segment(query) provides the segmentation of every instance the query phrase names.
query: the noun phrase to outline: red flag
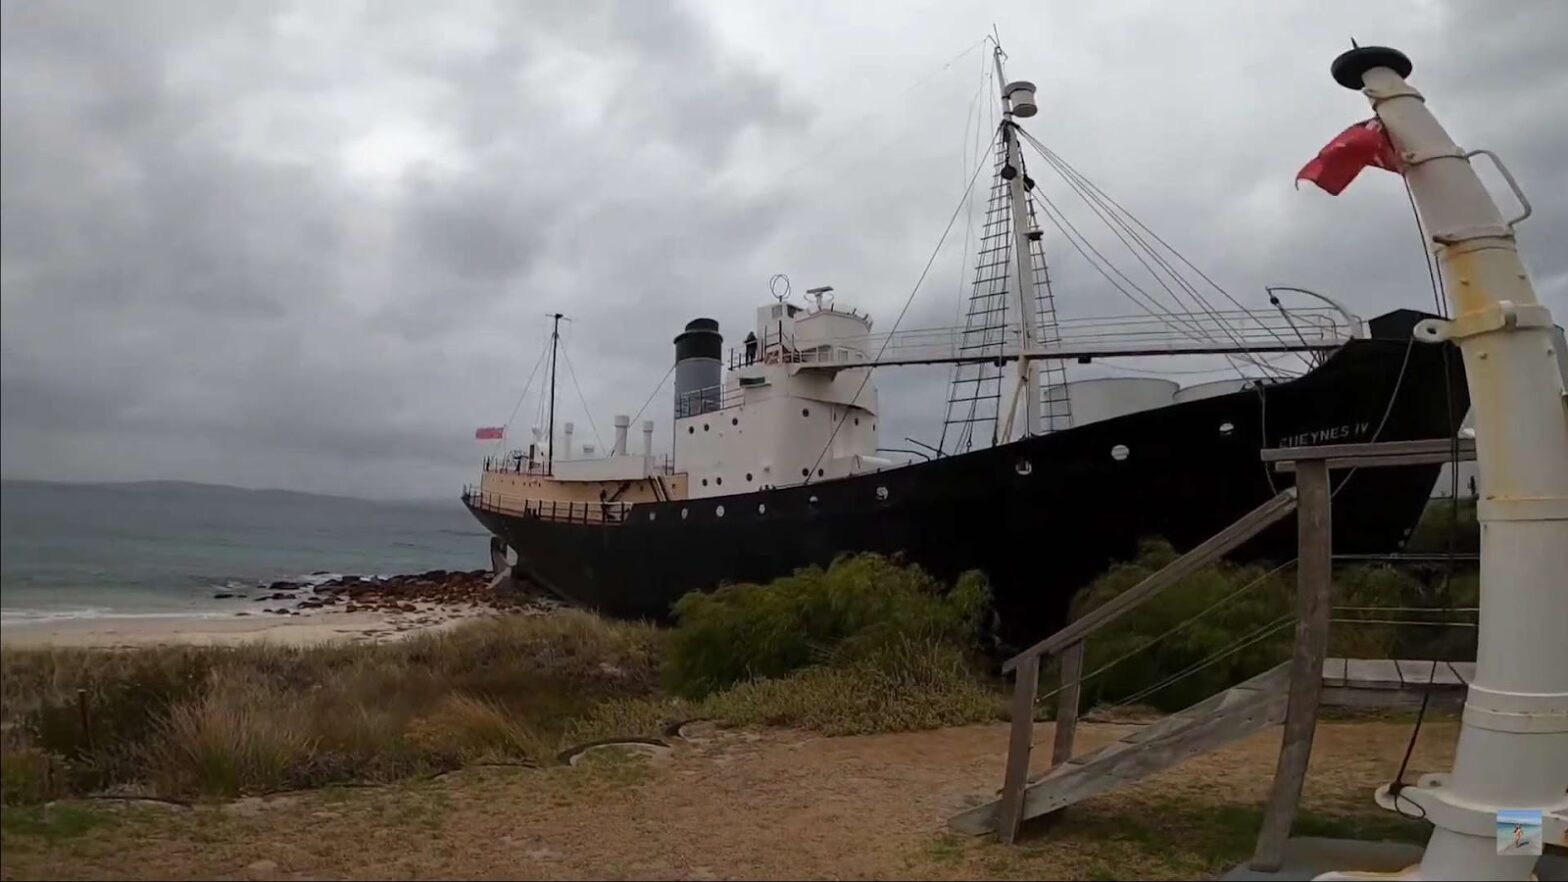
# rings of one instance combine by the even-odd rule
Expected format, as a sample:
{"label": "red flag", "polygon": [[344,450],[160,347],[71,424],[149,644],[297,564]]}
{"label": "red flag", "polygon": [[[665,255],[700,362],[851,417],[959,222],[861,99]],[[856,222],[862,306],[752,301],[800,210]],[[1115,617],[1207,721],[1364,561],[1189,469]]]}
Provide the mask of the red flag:
{"label": "red flag", "polygon": [[504,434],[504,427],[482,427],[475,430],[475,440],[499,440],[503,438]]}
{"label": "red flag", "polygon": [[1315,158],[1306,164],[1297,174],[1296,181],[1307,179],[1331,195],[1338,195],[1359,173],[1362,168],[1370,166],[1400,173],[1398,158],[1380,121],[1376,117],[1351,125],[1328,143]]}

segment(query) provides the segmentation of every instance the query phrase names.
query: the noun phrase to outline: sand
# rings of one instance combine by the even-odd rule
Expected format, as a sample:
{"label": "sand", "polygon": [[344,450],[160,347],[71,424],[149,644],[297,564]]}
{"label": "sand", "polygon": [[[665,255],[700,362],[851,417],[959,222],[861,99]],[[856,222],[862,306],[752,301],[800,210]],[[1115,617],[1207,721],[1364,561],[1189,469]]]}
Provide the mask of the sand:
{"label": "sand", "polygon": [[228,617],[194,616],[187,617],[107,616],[101,618],[9,623],[0,628],[0,646],[7,648],[76,647],[121,648],[160,645],[233,645],[255,642],[300,646],[340,641],[359,642],[382,642],[449,628],[461,622],[495,612],[479,605],[415,604],[417,612],[311,610],[283,616],[258,612]]}

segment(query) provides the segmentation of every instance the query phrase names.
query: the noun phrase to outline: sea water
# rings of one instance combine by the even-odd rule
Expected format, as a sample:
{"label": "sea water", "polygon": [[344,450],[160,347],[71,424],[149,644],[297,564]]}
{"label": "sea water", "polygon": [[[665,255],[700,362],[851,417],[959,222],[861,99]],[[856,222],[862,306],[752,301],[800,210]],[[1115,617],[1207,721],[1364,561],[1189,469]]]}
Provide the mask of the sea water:
{"label": "sea water", "polygon": [[386,575],[437,569],[474,569],[488,566],[487,534],[458,501],[374,501],[280,491],[262,491],[173,482],[122,484],[67,484],[5,480],[0,483],[0,621],[6,624],[110,616],[226,616],[249,608],[247,599],[214,599],[214,593],[254,592],[258,585],[276,580],[300,581],[316,574]]}

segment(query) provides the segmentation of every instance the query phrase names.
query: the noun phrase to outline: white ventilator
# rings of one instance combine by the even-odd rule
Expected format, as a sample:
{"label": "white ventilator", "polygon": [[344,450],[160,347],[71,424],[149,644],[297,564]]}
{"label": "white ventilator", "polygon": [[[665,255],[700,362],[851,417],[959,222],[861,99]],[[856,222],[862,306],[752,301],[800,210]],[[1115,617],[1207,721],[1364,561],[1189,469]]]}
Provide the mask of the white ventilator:
{"label": "white ventilator", "polygon": [[[1341,55],[1332,66],[1337,82],[1366,94],[1397,150],[1422,219],[1435,245],[1454,318],[1423,321],[1415,329],[1419,342],[1453,341],[1463,354],[1474,419],[1478,466],[1486,479],[1478,509],[1481,532],[1480,614],[1476,674],[1470,684],[1452,774],[1429,774],[1395,794],[1386,786],[1376,796],[1382,807],[1427,819],[1435,827],[1421,863],[1399,875],[1413,879],[1527,880],[1532,877],[1536,856],[1496,854],[1496,812],[1506,809],[1541,809],[1546,841],[1563,843],[1568,812],[1568,467],[1568,405],[1560,363],[1562,343],[1546,307],[1539,303],[1517,250],[1512,227],[1531,213],[1526,199],[1495,155],[1458,148],[1407,80],[1412,64],[1401,52],[1383,47],[1361,47]],[[1507,222],[1470,164],[1477,154],[1490,157],[1513,189],[1522,211]],[[1366,878],[1363,874],[1340,873],[1323,878]]]}

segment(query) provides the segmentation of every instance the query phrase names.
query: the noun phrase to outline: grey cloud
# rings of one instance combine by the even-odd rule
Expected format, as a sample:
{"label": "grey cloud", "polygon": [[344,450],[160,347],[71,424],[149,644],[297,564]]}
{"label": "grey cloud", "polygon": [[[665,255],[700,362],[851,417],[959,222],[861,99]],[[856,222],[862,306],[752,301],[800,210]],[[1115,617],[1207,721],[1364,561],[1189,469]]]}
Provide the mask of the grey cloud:
{"label": "grey cloud", "polygon": [[[1028,4],[926,10],[841,4],[790,16],[727,3],[220,4],[189,2],[4,2],[0,45],[3,260],[0,264],[0,428],[5,476],[95,479],[179,478],[385,496],[451,494],[472,472],[472,427],[504,419],[542,348],[545,312],[563,311],[575,375],[595,422],[638,408],[668,368],[670,339],[688,317],[713,314],[737,337],[777,270],[791,273],[797,290],[828,283],[890,328],[963,188],[964,119],[985,61],[977,50],[932,73],[998,20],[1012,54],[1008,72],[1040,82],[1043,112],[1029,127],[1251,305],[1266,282],[1299,283],[1341,295],[1365,314],[1430,301],[1399,179],[1371,172],[1338,200],[1289,186],[1293,171],[1340,127],[1366,115],[1365,102],[1328,81],[1326,65],[1350,33],[1403,46],[1416,59],[1417,80],[1463,144],[1496,148],[1535,197],[1536,214],[1519,233],[1542,294],[1561,318],[1568,313],[1568,210],[1562,202],[1568,139],[1549,108],[1568,104],[1568,71],[1553,41],[1568,12],[1562,5],[1247,6],[1248,14],[1097,4],[1040,9]],[[879,375],[888,444],[910,434],[933,441],[945,393],[943,368]],[[906,327],[950,324],[965,270],[961,218],[904,322]],[[1078,315],[1130,309],[1055,237],[1047,237],[1062,311]],[[564,416],[588,424],[563,369]],[[512,430],[525,433],[538,404],[531,395]],[[667,395],[646,413],[667,428]]]}

